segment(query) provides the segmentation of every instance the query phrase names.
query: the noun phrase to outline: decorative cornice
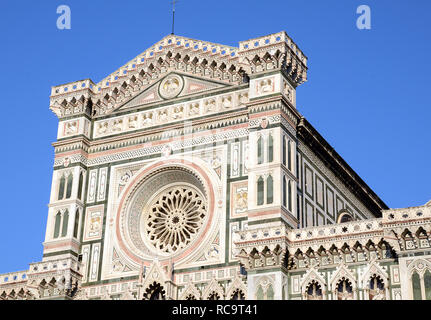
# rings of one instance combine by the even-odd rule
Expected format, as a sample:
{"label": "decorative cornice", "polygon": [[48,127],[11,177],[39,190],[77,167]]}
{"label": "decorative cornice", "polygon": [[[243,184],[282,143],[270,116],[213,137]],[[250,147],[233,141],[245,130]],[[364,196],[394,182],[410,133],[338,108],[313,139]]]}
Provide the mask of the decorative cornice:
{"label": "decorative cornice", "polygon": [[284,31],[266,36],[241,42],[238,48],[172,35],[167,36],[140,55],[97,84],[89,79],[83,80],[52,88],[50,103],[50,108],[59,118],[68,117],[78,114],[85,114],[89,116],[95,116],[105,114],[114,110],[119,106],[132,99],[145,89],[153,85],[168,73],[178,71],[184,73],[198,76],[204,79],[215,80],[228,85],[239,85],[248,81],[249,75],[274,70],[282,70],[288,77],[291,82],[296,86],[306,81],[307,77],[307,58]]}

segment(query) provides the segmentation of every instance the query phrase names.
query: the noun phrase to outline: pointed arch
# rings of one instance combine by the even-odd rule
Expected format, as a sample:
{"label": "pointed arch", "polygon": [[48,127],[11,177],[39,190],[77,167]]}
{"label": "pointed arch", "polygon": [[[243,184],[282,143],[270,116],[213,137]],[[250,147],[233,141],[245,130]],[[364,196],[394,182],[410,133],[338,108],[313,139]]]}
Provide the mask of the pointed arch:
{"label": "pointed arch", "polygon": [[305,300],[322,300],[324,299],[323,294],[322,285],[318,282],[314,280],[313,280],[307,284],[304,294]]}
{"label": "pointed arch", "polygon": [[78,199],[83,200],[82,197],[83,189],[84,175],[83,171],[80,171],[79,177],[78,190]]}
{"label": "pointed arch", "polygon": [[273,179],[271,175],[270,174],[267,178],[267,204],[272,204],[274,199],[273,190],[274,186],[273,185]]}
{"label": "pointed arch", "polygon": [[[312,267],[304,276],[301,282],[301,290],[304,301],[305,300],[326,299],[326,282],[324,278]],[[320,295],[317,289],[321,288],[320,289]],[[309,292],[311,288],[311,293]],[[319,299],[319,295],[321,298]]]}
{"label": "pointed arch", "polygon": [[353,284],[352,283],[348,278],[343,277],[337,281],[336,286],[336,290],[334,293],[334,298],[335,296],[337,300],[354,300]]}
{"label": "pointed arch", "polygon": [[257,141],[257,162],[258,164],[262,164],[264,161],[264,143],[262,135],[261,137],[260,135]]}
{"label": "pointed arch", "polygon": [[61,200],[64,198],[64,193],[66,181],[64,174],[63,174],[60,179],[59,181],[58,198],[56,199]]}
{"label": "pointed arch", "polygon": [[54,232],[53,237],[54,239],[58,238],[60,234],[61,216],[61,212],[57,212],[57,214],[55,216]]}
{"label": "pointed arch", "polygon": [[65,198],[68,199],[70,199],[72,194],[73,180],[73,175],[71,172],[67,178],[66,196]]}
{"label": "pointed arch", "polygon": [[431,300],[431,271],[427,269],[424,274],[424,279],[425,295],[425,299],[427,300]]}
{"label": "pointed arch", "polygon": [[[333,294],[333,299],[339,299],[343,300],[349,298],[356,299],[356,291],[357,287],[356,283],[356,279],[352,272],[348,269],[343,262],[337,269],[332,278],[330,282],[331,290]],[[342,289],[340,292],[340,288]]]}
{"label": "pointed arch", "polygon": [[412,288],[413,296],[413,300],[422,300],[421,283],[420,277],[418,273],[415,271],[414,271],[411,276]]}
{"label": "pointed arch", "polygon": [[264,181],[263,177],[259,177],[258,181],[257,182],[257,205],[263,205],[264,203]]}
{"label": "pointed arch", "polygon": [[63,221],[62,228],[61,237],[66,237],[67,235],[68,227],[69,217],[69,213],[67,209],[63,214]]}
{"label": "pointed arch", "polygon": [[368,267],[364,273],[362,277],[362,286],[365,291],[365,298],[371,300],[386,300],[389,296],[389,277],[386,271],[374,260]]}
{"label": "pointed arch", "polygon": [[201,294],[199,290],[196,287],[190,279],[180,297],[180,300],[198,300],[201,298]]}
{"label": "pointed arch", "polygon": [[273,162],[274,156],[274,147],[273,145],[274,143],[272,134],[269,134],[268,141],[268,161],[269,163]]}
{"label": "pointed arch", "polygon": [[290,140],[289,138],[287,148],[288,148],[287,163],[287,167],[289,171],[292,171],[292,144]]}
{"label": "pointed arch", "polygon": [[257,300],[274,300],[275,293],[274,292],[274,284],[273,280],[269,277],[267,276],[263,276],[262,278],[258,279],[258,281],[256,287],[255,296]]}
{"label": "pointed arch", "polygon": [[166,300],[166,292],[163,286],[159,283],[155,281],[145,290],[144,295],[144,300]]}
{"label": "pointed arch", "polygon": [[408,272],[410,281],[411,289],[411,297],[415,300],[431,300],[431,263],[425,259],[417,259],[411,263],[408,267]]}
{"label": "pointed arch", "polygon": [[203,300],[223,300],[224,298],[224,292],[223,288],[216,279],[213,278],[207,286],[204,291],[204,292],[202,296]]}
{"label": "pointed arch", "polygon": [[288,183],[288,196],[287,194],[288,207],[287,207],[290,212],[292,212],[292,181],[289,180]]}
{"label": "pointed arch", "polygon": [[74,227],[73,236],[74,238],[78,238],[78,234],[80,218],[80,213],[79,209],[76,209],[75,218]]}

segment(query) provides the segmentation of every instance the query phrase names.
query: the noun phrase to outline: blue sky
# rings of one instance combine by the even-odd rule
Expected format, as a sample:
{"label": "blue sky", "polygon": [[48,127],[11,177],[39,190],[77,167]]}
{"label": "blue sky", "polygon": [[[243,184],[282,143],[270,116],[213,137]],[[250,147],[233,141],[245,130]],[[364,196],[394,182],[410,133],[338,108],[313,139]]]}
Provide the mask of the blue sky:
{"label": "blue sky", "polygon": [[[431,106],[429,101],[431,65],[429,60],[431,45],[431,2],[422,0],[403,1],[389,0],[322,0],[282,1],[226,0],[212,1],[180,0],[177,6],[176,34],[197,39],[235,46],[241,41],[285,30],[309,58],[309,81],[297,90],[298,109],[378,195],[392,208],[421,205],[431,199],[429,160],[431,156],[430,131]],[[171,32],[170,0],[138,0],[108,1],[104,0],[20,1],[4,0],[0,2],[1,68],[1,98],[3,149],[0,165],[3,170],[0,186],[1,215],[0,232],[0,273],[28,269],[28,263],[41,261],[52,175],[53,151],[51,144],[56,140],[57,118],[48,108],[51,86],[88,78],[99,81]],[[363,3],[371,7],[372,30],[356,29],[356,8]],[[58,5],[69,5],[72,12],[72,30],[58,30],[56,26]]]}

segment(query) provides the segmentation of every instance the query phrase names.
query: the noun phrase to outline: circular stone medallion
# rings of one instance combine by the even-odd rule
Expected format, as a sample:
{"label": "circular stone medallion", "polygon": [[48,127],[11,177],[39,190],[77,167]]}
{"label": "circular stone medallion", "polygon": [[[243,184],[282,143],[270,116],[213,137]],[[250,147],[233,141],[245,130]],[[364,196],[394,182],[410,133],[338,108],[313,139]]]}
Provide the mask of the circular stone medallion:
{"label": "circular stone medallion", "polygon": [[182,78],[180,76],[176,75],[171,75],[167,77],[161,82],[161,83],[159,87],[159,92],[162,98],[167,99],[175,98],[179,95],[183,88],[184,83]]}

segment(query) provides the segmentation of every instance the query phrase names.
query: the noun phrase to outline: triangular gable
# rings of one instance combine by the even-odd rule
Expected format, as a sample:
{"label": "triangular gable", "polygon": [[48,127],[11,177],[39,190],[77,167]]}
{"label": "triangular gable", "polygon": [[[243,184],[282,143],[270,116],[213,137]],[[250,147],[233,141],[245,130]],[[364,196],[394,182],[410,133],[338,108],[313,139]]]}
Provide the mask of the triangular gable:
{"label": "triangular gable", "polygon": [[388,276],[387,272],[384,271],[376,261],[373,261],[368,267],[365,273],[363,274],[362,279],[362,285],[363,289],[368,287],[368,283],[372,276],[375,274],[381,278],[386,286],[388,285]]}
{"label": "triangular gable", "polygon": [[356,286],[356,281],[355,277],[347,267],[344,263],[342,263],[337,270],[333,276],[330,282],[331,287],[331,291],[335,291],[336,289],[336,285],[338,281],[339,280],[344,277],[345,278],[351,281],[353,289],[355,290]]}
{"label": "triangular gable", "polygon": [[158,42],[130,61],[106,77],[97,84],[97,86],[102,88],[107,87],[112,83],[123,77],[127,77],[128,73],[134,69],[139,65],[144,63],[148,60],[152,60],[162,52],[166,52],[172,50],[185,50],[195,52],[202,54],[206,53],[210,55],[232,58],[236,58],[240,48],[215,43],[199,40],[189,38],[171,34],[171,35],[166,36]]}
{"label": "triangular gable", "polygon": [[186,298],[190,295],[194,296],[196,300],[199,300],[201,298],[201,294],[199,290],[196,287],[190,279],[186,286],[181,295],[179,300],[186,300]]}
{"label": "triangular gable", "polygon": [[322,276],[313,268],[311,268],[304,276],[302,281],[301,284],[301,291],[304,292],[307,285],[313,280],[319,283],[324,291],[326,291],[324,289],[326,285],[326,282]]}
{"label": "triangular gable", "polygon": [[243,281],[237,273],[235,276],[235,277],[226,293],[226,299],[230,299],[236,290],[241,290],[245,296],[245,299],[247,299],[247,287],[245,283]]}
{"label": "triangular gable", "polygon": [[[134,108],[140,106],[153,103],[167,100],[177,98],[189,96],[203,92],[215,89],[227,87],[226,84],[190,76],[181,73],[171,72],[159,81],[158,81],[142,90],[133,97],[113,110],[112,112],[121,111]],[[170,97],[168,90],[168,83],[171,79],[177,80],[178,92],[174,92]]]}
{"label": "triangular gable", "polygon": [[224,299],[224,292],[223,288],[215,278],[213,278],[205,289],[203,295],[202,294],[203,300],[207,300],[212,293],[215,292],[219,295],[221,300]]}
{"label": "triangular gable", "polygon": [[168,279],[168,278],[165,272],[157,259],[152,264],[149,270],[146,274],[142,286],[145,289],[150,286],[153,282],[157,282],[161,284],[163,286]]}

